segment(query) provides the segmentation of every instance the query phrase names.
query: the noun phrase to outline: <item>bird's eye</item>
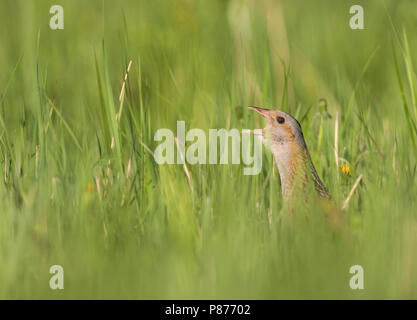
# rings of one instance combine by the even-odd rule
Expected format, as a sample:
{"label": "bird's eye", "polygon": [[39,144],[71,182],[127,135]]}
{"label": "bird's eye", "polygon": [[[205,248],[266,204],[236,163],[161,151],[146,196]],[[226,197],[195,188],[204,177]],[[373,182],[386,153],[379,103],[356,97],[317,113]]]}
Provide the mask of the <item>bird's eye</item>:
{"label": "bird's eye", "polygon": [[276,119],[278,123],[283,124],[285,122],[285,118],[284,118],[280,116],[279,115]]}

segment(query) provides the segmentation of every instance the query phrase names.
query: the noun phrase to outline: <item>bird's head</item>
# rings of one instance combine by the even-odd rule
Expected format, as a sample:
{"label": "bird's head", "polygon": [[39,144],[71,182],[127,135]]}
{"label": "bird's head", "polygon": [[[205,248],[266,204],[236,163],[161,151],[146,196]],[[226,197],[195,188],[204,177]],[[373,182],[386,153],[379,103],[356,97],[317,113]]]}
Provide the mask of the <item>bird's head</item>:
{"label": "bird's head", "polygon": [[250,132],[260,137],[264,144],[271,148],[274,153],[279,153],[285,150],[285,149],[297,147],[305,148],[305,143],[301,127],[298,121],[290,115],[284,112],[277,110],[266,109],[258,107],[250,106],[248,108],[255,111],[263,116],[267,122],[267,126],[263,129],[255,129]]}

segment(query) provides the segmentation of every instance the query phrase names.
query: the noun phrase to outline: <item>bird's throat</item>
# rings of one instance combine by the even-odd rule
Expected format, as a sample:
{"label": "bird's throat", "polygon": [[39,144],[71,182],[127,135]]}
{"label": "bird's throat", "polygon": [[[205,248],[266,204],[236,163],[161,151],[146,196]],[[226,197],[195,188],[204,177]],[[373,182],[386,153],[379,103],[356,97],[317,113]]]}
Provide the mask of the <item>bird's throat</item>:
{"label": "bird's throat", "polygon": [[291,144],[293,145],[282,145],[277,148],[272,148],[276,164],[278,168],[280,176],[282,193],[284,198],[301,195],[306,193],[309,183],[313,184],[314,188],[321,197],[330,198],[326,188],[319,177],[312,162],[307,148]]}
{"label": "bird's throat", "polygon": [[304,162],[305,162],[299,150],[294,150],[294,148],[286,145],[281,145],[277,150],[273,150],[275,160],[280,176],[282,193],[284,197],[288,197],[294,193],[294,188],[298,181],[305,180],[306,170]]}

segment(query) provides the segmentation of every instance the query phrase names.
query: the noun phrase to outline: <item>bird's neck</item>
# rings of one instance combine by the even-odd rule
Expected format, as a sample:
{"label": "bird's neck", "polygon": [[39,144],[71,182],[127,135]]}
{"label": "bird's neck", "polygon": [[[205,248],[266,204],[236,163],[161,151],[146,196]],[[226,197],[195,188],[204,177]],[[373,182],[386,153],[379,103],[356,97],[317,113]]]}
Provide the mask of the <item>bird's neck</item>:
{"label": "bird's neck", "polygon": [[306,178],[306,160],[303,154],[303,150],[293,145],[287,144],[283,144],[276,148],[278,149],[273,151],[275,160],[280,176],[282,193],[285,198],[293,194],[296,182],[300,181],[304,181]]}
{"label": "bird's neck", "polygon": [[326,198],[330,197],[325,186],[321,181],[312,162],[307,147],[294,144],[281,145],[277,150],[273,150],[275,161],[279,171],[281,182],[282,193],[285,198],[305,192],[309,182],[313,183],[315,189],[319,195]]}

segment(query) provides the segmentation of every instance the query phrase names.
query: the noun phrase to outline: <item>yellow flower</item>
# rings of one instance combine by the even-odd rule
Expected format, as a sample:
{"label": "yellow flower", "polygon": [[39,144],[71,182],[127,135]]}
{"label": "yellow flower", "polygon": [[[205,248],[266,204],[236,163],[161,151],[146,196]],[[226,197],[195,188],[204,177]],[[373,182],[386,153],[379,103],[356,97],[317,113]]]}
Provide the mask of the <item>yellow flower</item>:
{"label": "yellow flower", "polygon": [[344,175],[349,176],[351,176],[351,173],[350,168],[348,164],[344,164],[340,166],[340,169]]}
{"label": "yellow flower", "polygon": [[94,190],[94,184],[90,182],[87,184],[87,191],[88,193],[92,193]]}

